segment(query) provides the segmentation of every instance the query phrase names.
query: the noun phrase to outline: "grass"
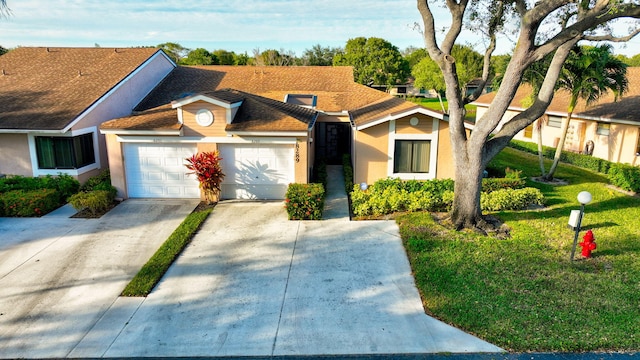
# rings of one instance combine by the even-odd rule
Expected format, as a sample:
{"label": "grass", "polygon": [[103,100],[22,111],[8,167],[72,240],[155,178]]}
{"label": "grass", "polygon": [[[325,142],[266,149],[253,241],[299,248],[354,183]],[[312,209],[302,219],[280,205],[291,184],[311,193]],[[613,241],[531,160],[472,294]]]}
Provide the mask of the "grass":
{"label": "grass", "polygon": [[[440,112],[442,112],[442,106],[446,109],[448,109],[448,103],[446,99],[443,99],[443,104],[441,106],[439,99],[435,98],[423,98],[418,97],[414,98],[407,98],[407,100],[418,104],[426,108]],[[465,106],[467,112],[465,116],[465,120],[475,123],[476,117],[476,113],[477,107],[469,104]]]}
{"label": "grass", "polygon": [[201,208],[197,208],[190,214],[185,219],[141,269],[125,288],[121,295],[131,297],[147,296],[153,289],[160,280],[177,257],[188,243],[204,221],[212,211],[213,207],[205,207]]}
{"label": "grass", "polygon": [[[548,208],[542,211],[513,211],[494,214],[512,228],[511,239],[501,240],[468,232],[453,232],[437,224],[428,213],[413,213],[398,217],[401,233],[427,313],[510,351],[640,351],[640,231],[637,226],[640,215],[640,198],[625,195],[608,187],[604,175],[561,164],[556,176],[569,181],[567,186],[550,186],[529,181],[528,185],[540,188],[548,200]],[[583,189],[593,193],[593,202],[586,206],[583,228],[593,229],[598,247],[590,259],[581,259],[579,246],[575,262],[569,260],[574,232],[566,227],[570,210],[580,208],[575,196]],[[522,170],[525,176],[532,177],[539,175],[537,157],[507,148],[494,161],[495,165]]]}

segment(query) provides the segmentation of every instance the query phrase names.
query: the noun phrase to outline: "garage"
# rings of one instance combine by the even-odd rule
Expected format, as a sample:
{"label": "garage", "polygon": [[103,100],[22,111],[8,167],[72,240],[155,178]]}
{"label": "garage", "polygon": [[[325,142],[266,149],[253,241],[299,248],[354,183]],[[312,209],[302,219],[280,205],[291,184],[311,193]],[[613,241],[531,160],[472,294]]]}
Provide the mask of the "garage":
{"label": "garage", "polygon": [[125,166],[128,196],[132,198],[200,198],[199,183],[194,175],[187,176],[188,171],[185,166],[185,158],[192,156],[197,150],[195,145],[185,144],[160,144],[138,143],[127,143],[124,147]]}
{"label": "garage", "polygon": [[219,149],[222,160],[223,171],[226,175],[222,185],[221,199],[284,199],[288,185],[294,181],[294,145],[282,144],[220,144]]}

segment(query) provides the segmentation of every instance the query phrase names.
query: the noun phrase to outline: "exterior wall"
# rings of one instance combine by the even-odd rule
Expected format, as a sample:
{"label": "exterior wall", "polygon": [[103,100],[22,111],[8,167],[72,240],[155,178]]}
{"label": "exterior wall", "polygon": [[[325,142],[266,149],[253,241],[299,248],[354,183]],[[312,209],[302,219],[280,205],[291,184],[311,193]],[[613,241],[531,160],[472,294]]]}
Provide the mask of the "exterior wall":
{"label": "exterior wall", "polygon": [[[227,136],[225,131],[226,121],[226,113],[227,109],[204,101],[197,101],[182,107],[183,131],[184,136],[215,137]],[[213,114],[214,120],[210,126],[205,127],[196,123],[196,113],[202,109],[207,109]]]}
{"label": "exterior wall", "polygon": [[111,184],[118,190],[117,197],[123,198],[128,198],[125,174],[123,152],[123,143],[118,142],[117,135],[111,134],[105,135],[106,145],[108,152],[108,160],[110,172]]}
{"label": "exterior wall", "polygon": [[[640,155],[636,155],[637,151],[638,138],[640,134],[640,126],[611,123],[609,135],[597,135],[598,121],[592,120],[573,118],[570,123],[564,148],[565,151],[584,152],[587,143],[592,140],[594,144],[593,156],[613,162],[624,163],[635,165],[640,164]],[[556,148],[561,135],[561,128],[553,127],[546,125],[542,129],[542,145]],[[530,137],[526,137],[524,129],[513,137],[516,140],[538,143],[539,131],[533,130]],[[507,121],[519,113],[515,111],[507,111],[497,130]],[[477,107],[477,120],[486,112],[486,107]],[[565,116],[561,120],[566,121]]]}
{"label": "exterior wall", "polygon": [[440,121],[438,133],[438,149],[436,178],[441,179],[455,179],[455,165],[453,159],[453,150],[451,145],[449,129],[449,123],[445,121]]}
{"label": "exterior wall", "polygon": [[389,138],[389,124],[387,122],[359,131],[354,132],[356,137],[355,142],[354,161],[354,183],[362,183],[373,184],[376,180],[387,177],[389,156],[387,155]]}
{"label": "exterior wall", "polygon": [[296,143],[294,146],[294,158],[295,183],[309,183],[309,176],[308,169],[310,165],[308,163],[308,159],[309,155],[308,150],[309,147],[308,138],[304,137],[296,138]]}
{"label": "exterior wall", "polygon": [[10,175],[33,176],[33,171],[30,156],[28,137],[26,134],[0,134],[0,163],[0,174]]}

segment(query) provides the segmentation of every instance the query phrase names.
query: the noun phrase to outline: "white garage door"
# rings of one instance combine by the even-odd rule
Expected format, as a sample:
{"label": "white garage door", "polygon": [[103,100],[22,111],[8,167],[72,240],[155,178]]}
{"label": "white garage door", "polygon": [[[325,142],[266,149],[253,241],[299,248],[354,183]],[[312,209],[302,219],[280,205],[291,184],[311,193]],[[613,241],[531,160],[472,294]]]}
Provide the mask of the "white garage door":
{"label": "white garage door", "polygon": [[185,175],[189,172],[185,165],[185,158],[192,156],[197,151],[195,146],[184,144],[145,144],[127,143],[124,147],[124,153],[128,195],[133,198],[200,198],[199,184],[195,175]]}
{"label": "white garage door", "polygon": [[294,152],[293,145],[255,144],[220,144],[219,148],[223,170],[225,177],[222,186],[222,199],[284,199],[288,185],[294,181]]}

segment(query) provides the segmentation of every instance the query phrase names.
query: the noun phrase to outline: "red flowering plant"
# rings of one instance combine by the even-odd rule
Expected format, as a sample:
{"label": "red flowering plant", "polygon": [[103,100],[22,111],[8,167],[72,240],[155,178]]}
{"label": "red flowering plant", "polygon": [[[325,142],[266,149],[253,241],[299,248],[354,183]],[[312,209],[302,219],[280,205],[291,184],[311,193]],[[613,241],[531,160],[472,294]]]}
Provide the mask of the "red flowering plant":
{"label": "red flowering plant", "polygon": [[203,190],[205,198],[209,204],[217,200],[217,198],[221,190],[221,184],[225,176],[225,175],[222,171],[221,162],[222,158],[219,156],[219,152],[217,150],[212,152],[200,152],[186,159],[187,163],[185,165],[187,169],[192,171],[187,175],[195,174],[200,184],[200,188]]}

